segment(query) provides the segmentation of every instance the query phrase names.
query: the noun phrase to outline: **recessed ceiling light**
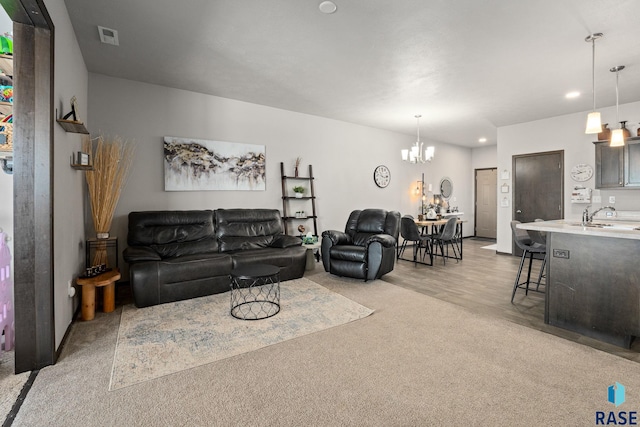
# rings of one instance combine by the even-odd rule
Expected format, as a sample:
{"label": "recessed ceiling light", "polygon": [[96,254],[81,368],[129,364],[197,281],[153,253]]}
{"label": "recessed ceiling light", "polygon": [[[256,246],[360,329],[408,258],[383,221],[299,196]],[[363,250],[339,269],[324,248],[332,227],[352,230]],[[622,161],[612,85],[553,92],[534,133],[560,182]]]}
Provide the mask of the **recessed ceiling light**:
{"label": "recessed ceiling light", "polygon": [[487,142],[487,138],[481,137],[483,138],[479,138],[478,142],[483,143]]}
{"label": "recessed ceiling light", "polygon": [[319,10],[322,12],[326,14],[330,14],[334,13],[337,9],[337,8],[336,4],[331,1],[322,1],[319,5]]}
{"label": "recessed ceiling light", "polygon": [[565,98],[570,99],[576,98],[580,96],[581,95],[580,92],[576,91],[574,91],[567,93],[565,96]]}

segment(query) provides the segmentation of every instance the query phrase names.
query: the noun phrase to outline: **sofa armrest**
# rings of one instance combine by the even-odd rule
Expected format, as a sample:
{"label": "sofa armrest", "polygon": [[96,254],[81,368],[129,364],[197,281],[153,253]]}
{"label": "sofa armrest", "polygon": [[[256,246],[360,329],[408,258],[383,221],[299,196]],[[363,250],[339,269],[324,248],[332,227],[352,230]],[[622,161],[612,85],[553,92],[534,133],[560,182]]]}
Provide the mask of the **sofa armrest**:
{"label": "sofa armrest", "polygon": [[333,245],[348,245],[352,244],[352,240],[350,236],[343,232],[334,230],[327,230],[322,233],[322,237],[330,239]]}
{"label": "sofa armrest", "polygon": [[158,253],[150,247],[146,246],[128,246],[123,252],[123,256],[124,260],[128,263],[148,261],[159,261],[162,259]]}
{"label": "sofa armrest", "polygon": [[299,237],[288,235],[278,235],[269,246],[273,248],[285,248],[297,246],[301,246],[303,241]]}
{"label": "sofa armrest", "polygon": [[374,242],[380,242],[383,247],[387,248],[391,247],[395,247],[396,243],[396,239],[392,236],[387,234],[377,234],[369,237],[366,242],[366,246]]}

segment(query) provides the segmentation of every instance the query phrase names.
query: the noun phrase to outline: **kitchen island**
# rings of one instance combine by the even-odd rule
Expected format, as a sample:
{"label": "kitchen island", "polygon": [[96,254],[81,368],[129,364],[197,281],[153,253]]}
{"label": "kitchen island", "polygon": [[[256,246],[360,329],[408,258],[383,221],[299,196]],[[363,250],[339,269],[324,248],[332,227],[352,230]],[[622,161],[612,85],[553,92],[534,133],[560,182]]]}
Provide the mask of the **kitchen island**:
{"label": "kitchen island", "polygon": [[545,323],[573,331],[609,343],[629,348],[635,337],[640,336],[640,223],[615,221],[597,222],[583,226],[580,222],[564,220],[519,224],[518,228],[546,232],[547,252],[545,311]]}

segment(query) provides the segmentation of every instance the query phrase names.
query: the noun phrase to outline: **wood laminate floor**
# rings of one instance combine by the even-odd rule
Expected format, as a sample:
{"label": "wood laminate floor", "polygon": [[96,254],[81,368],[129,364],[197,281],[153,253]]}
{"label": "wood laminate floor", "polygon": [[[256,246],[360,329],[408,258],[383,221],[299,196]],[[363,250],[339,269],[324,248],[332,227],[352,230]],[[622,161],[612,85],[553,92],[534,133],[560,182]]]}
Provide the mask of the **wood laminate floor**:
{"label": "wood laminate floor", "polygon": [[[524,290],[517,290],[513,305],[510,301],[513,285],[519,264],[520,258],[508,255],[496,254],[496,251],[482,248],[495,242],[484,239],[466,238],[464,242],[464,259],[458,262],[450,259],[444,264],[441,258],[436,259],[433,266],[416,265],[412,262],[401,260],[397,262],[393,271],[382,278],[386,282],[422,293],[466,308],[474,312],[496,317],[580,343],[640,363],[640,339],[636,340],[629,350],[595,340],[570,331],[544,324],[544,293],[530,293],[526,297]],[[323,271],[322,264],[318,263],[315,270],[304,275],[309,276]],[[532,277],[539,272],[540,261],[534,261]],[[410,247],[406,253],[405,258],[411,258]]]}

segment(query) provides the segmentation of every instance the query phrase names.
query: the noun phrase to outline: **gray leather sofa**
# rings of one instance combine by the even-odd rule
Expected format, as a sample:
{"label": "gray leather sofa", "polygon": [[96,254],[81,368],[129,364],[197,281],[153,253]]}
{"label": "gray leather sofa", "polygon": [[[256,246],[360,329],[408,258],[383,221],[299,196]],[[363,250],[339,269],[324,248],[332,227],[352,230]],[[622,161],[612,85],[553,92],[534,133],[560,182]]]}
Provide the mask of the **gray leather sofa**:
{"label": "gray leather sofa", "polygon": [[229,273],[235,268],[256,263],[270,264],[280,267],[280,281],[302,277],[305,271],[306,251],[300,238],[283,234],[280,211],[270,209],[219,209],[213,210],[131,212],[128,217],[128,246],[123,252],[124,259],[129,265],[129,277],[135,305],[143,307],[224,292],[230,289]]}

